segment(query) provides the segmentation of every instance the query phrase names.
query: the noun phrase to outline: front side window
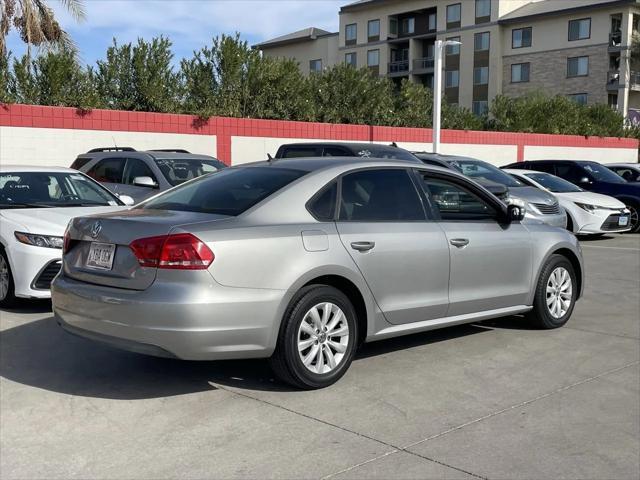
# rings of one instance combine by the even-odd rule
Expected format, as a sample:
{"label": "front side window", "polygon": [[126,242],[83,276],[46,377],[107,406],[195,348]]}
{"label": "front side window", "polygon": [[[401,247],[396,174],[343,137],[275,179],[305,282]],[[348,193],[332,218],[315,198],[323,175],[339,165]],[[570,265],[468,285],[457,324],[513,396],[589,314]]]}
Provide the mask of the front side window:
{"label": "front side window", "polygon": [[[460,45],[458,44],[455,44],[451,45],[447,45],[445,51],[446,55],[459,55],[460,53]],[[455,37],[450,37],[446,39],[448,40],[460,42],[461,37],[457,36]]]}
{"label": "front side window", "polygon": [[345,26],[345,41],[347,45],[354,44],[356,43],[357,39],[357,24],[350,24]]}
{"label": "front side window", "polygon": [[157,183],[155,176],[145,162],[139,159],[128,159],[127,161],[126,170],[124,178],[123,183],[129,185],[134,185],[134,179],[141,177],[148,177]]}
{"label": "front side window", "polygon": [[522,63],[520,64],[513,64],[511,67],[511,82],[516,83],[529,82],[530,68],[530,63]]}
{"label": "front side window", "polygon": [[485,18],[490,17],[491,13],[491,0],[476,0],[475,5],[475,14],[476,20]]}
{"label": "front side window", "polygon": [[206,174],[215,172],[226,167],[222,162],[212,159],[155,159],[155,162],[165,178],[172,186],[175,186]]}
{"label": "front side window", "polygon": [[519,187],[523,185],[520,182],[509,175],[500,169],[488,163],[474,159],[457,159],[449,162],[449,165],[464,175],[475,180],[480,179],[486,180],[504,185],[508,187]]}
{"label": "front side window", "polygon": [[124,158],[111,158],[107,159],[104,159],[99,162],[86,173],[98,182],[113,183],[121,184],[123,180],[124,168],[126,161]]}
{"label": "front side window", "polygon": [[380,21],[381,20],[377,19],[376,20],[372,20],[368,22],[368,40],[371,41],[375,41],[379,40],[380,30]]}
{"label": "front side window", "polygon": [[370,67],[374,67],[379,65],[379,50],[369,50],[367,53],[367,65]]}
{"label": "front side window", "polygon": [[475,51],[484,51],[489,50],[490,46],[490,32],[483,32],[481,33],[476,33],[474,37],[474,47]]}
{"label": "front side window", "polygon": [[483,67],[478,67],[474,68],[474,85],[484,85],[488,84],[488,82],[489,68],[485,66]]}
{"label": "front side window", "polygon": [[339,221],[362,221],[371,222],[380,221],[387,222],[391,221],[400,222],[425,220],[425,214],[418,194],[408,172],[402,169],[381,169],[360,171],[345,175],[342,180]]}
{"label": "front side window", "polygon": [[591,24],[591,18],[581,19],[573,20],[569,21],[569,25],[568,40],[571,41],[581,40],[590,38]]}
{"label": "front side window", "polygon": [[313,72],[321,72],[322,70],[322,61],[321,59],[317,59],[315,60],[311,60],[310,63],[310,71]]}
{"label": "front side window", "polygon": [[345,56],[345,63],[353,67],[357,67],[357,55],[354,51],[350,53],[346,53]]}
{"label": "front side window", "polygon": [[448,5],[446,9],[446,16],[448,27],[453,27],[449,24],[455,24],[459,25],[461,21],[461,5],[459,2],[458,4]]}
{"label": "front side window", "polygon": [[422,177],[425,189],[430,198],[431,202],[442,221],[461,221],[494,219],[497,215],[496,209],[490,205],[483,199],[469,189],[450,181],[438,178],[434,178],[425,173]]}
{"label": "front side window", "polygon": [[599,181],[605,182],[616,183],[625,183],[625,180],[620,177],[616,174],[604,166],[596,162],[581,162],[580,167],[591,177]]}
{"label": "front side window", "polygon": [[567,77],[587,76],[589,69],[589,56],[583,56],[581,57],[576,57],[568,58],[567,63]]}
{"label": "front side window", "polygon": [[140,207],[145,209],[183,211],[234,216],[239,215],[255,205],[304,175],[304,171],[269,166],[262,167],[228,168],[211,175],[201,177],[195,180],[163,193],[141,204]]}
{"label": "front side window", "polygon": [[526,27],[512,30],[512,49],[530,47],[532,44],[532,27]]}
{"label": "front side window", "polygon": [[459,85],[459,71],[457,70],[450,70],[445,72],[445,87],[448,88],[457,88]]}

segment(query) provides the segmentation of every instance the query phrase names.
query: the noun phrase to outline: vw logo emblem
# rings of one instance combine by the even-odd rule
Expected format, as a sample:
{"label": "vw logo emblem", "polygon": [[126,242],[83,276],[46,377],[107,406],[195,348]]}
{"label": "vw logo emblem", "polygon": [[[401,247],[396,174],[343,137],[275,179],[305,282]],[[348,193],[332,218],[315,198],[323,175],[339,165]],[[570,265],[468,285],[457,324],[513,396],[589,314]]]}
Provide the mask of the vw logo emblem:
{"label": "vw logo emblem", "polygon": [[98,221],[93,224],[90,233],[93,239],[97,238],[100,233],[102,229],[102,225],[100,221]]}

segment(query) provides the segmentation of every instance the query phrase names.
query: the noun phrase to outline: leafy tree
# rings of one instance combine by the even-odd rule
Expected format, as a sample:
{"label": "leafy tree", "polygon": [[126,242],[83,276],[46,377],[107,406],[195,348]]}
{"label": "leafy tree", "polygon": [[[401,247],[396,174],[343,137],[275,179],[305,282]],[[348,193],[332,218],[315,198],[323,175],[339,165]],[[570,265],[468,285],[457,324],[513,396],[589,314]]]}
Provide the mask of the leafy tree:
{"label": "leafy tree", "polygon": [[433,91],[421,84],[414,83],[404,79],[401,83],[395,99],[395,111],[399,113],[396,118],[398,126],[413,127],[421,127],[426,128],[432,126],[433,112]]}
{"label": "leafy tree", "polygon": [[11,55],[9,51],[5,54],[0,53],[0,104],[5,103],[9,103],[15,100],[11,94],[10,87],[13,81],[13,76],[10,69]]}

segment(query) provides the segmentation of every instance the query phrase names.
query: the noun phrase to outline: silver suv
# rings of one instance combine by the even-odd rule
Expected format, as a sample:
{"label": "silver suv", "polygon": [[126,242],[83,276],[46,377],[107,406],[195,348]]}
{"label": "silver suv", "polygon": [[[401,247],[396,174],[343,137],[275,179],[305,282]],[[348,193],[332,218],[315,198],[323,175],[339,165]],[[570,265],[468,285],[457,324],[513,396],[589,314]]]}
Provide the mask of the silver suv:
{"label": "silver suv", "polygon": [[108,147],[106,148],[96,148],[78,156],[71,167],[84,173],[96,180],[117,195],[125,195],[131,197],[137,203],[151,196],[202,175],[215,172],[227,166],[212,156],[193,154],[181,149],[174,149],[138,151],[130,147]]}
{"label": "silver suv", "polygon": [[523,213],[517,205],[507,206],[484,188],[453,171],[402,161],[350,158],[280,159],[231,168],[193,180],[147,201],[130,211],[73,219],[65,235],[62,271],[52,283],[53,309],[58,322],[70,332],[136,352],[194,360],[268,357],[277,375],[299,388],[320,388],[334,383],[346,372],[360,343],[512,314],[525,314],[537,327],[550,329],[564,325],[571,315],[583,285],[582,255],[574,234],[540,223],[521,224]]}

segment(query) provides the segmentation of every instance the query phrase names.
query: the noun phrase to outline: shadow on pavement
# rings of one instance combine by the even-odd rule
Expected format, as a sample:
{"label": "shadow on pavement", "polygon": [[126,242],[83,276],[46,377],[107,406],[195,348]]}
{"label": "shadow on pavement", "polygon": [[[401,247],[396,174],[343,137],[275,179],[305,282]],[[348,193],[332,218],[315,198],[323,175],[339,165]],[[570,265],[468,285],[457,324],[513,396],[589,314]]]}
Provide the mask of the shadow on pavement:
{"label": "shadow on pavement", "polygon": [[51,300],[17,299],[15,305],[13,305],[9,308],[3,307],[5,308],[0,309],[0,316],[3,311],[20,314],[34,314],[51,312],[52,310]]}
{"label": "shadow on pavement", "polygon": [[[59,327],[53,317],[49,317],[4,330],[0,334],[0,376],[18,383],[70,395],[122,400],[146,399],[180,395],[216,389],[215,384],[242,389],[276,391],[297,391],[275,379],[266,360],[249,360],[202,362],[194,362],[153,357],[117,350],[92,341],[68,334]],[[463,325],[365,344],[357,354],[355,361],[365,361],[370,357],[483,332],[490,330],[491,326],[473,325]]]}

